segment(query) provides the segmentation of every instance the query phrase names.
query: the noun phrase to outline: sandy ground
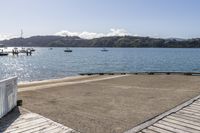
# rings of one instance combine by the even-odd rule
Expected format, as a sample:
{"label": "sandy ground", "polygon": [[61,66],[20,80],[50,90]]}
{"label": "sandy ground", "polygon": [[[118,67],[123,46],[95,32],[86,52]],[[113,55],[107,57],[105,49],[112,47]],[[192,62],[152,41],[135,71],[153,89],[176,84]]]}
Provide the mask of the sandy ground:
{"label": "sandy ground", "polygon": [[[20,86],[23,91],[19,92],[19,99],[23,99],[23,107],[33,112],[38,113],[53,120],[83,133],[121,133],[143,122],[184,102],[200,94],[200,76],[163,75],[127,75],[125,76],[119,76],[115,77],[111,76],[101,76],[89,77],[68,81],[60,82],[58,83],[54,82],[47,86],[49,83],[41,85]],[[56,86],[50,85],[52,84],[56,84]]]}

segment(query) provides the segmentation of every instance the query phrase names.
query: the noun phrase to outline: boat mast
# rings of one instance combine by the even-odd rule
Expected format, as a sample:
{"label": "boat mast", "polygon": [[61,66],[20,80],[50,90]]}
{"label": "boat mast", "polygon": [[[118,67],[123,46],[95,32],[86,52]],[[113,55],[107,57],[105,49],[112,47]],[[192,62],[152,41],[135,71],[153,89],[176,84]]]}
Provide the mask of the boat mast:
{"label": "boat mast", "polygon": [[21,40],[22,47],[23,49],[23,41],[22,43],[23,35],[23,30],[21,28],[21,38],[20,36]]}
{"label": "boat mast", "polygon": [[21,40],[23,37],[23,30],[21,28]]}

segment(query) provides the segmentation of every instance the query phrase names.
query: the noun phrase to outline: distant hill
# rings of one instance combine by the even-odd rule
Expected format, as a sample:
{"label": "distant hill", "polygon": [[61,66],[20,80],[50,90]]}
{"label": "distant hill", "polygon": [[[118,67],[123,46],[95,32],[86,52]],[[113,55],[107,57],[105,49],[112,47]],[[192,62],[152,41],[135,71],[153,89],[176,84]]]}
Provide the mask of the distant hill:
{"label": "distant hill", "polygon": [[170,48],[200,48],[200,38],[190,39],[178,39],[174,38],[167,39],[155,38],[145,37],[125,36],[121,37],[117,36],[109,37],[104,37],[92,39],[84,39],[74,36],[73,37],[69,36],[64,37],[60,36],[32,36],[34,37],[24,38],[12,38],[14,39],[0,41],[0,44],[3,44],[7,46],[11,46],[15,47],[19,46],[30,47],[149,47]]}

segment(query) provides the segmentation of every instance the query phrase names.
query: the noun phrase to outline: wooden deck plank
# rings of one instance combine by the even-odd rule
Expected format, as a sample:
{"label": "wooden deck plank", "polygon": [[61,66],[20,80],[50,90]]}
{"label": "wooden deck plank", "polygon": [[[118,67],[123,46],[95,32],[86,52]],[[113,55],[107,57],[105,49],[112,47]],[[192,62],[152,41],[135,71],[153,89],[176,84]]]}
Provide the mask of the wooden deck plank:
{"label": "wooden deck plank", "polygon": [[156,131],[160,133],[173,133],[173,132],[160,128],[159,128],[155,126],[151,126],[148,128],[146,129],[152,129],[150,130]]}
{"label": "wooden deck plank", "polygon": [[9,132],[13,132],[12,133],[20,131],[20,132],[32,129],[32,128],[36,128],[38,126],[42,124],[46,124],[45,121],[47,120],[41,120],[43,121],[31,122],[33,123],[29,122],[28,124],[21,125],[23,126],[12,127],[7,129],[5,133]]}
{"label": "wooden deck plank", "polygon": [[38,124],[43,123],[46,121],[44,120],[40,121],[42,120],[39,121],[36,121],[36,123],[32,122],[26,123],[28,124],[16,125],[17,126],[13,125],[6,128],[5,126],[5,128],[0,130],[0,131],[4,131],[5,129],[5,132],[14,132],[16,130],[24,129],[26,127],[27,128],[28,127],[32,127],[33,126],[38,122],[40,123]]}
{"label": "wooden deck plank", "polygon": [[169,127],[173,127],[173,128],[182,130],[183,131],[195,133],[199,133],[199,131],[191,128],[186,127],[182,125],[180,125],[176,123],[172,123],[168,121],[164,121],[163,120],[159,121],[159,123],[165,125]]}
{"label": "wooden deck plank", "polygon": [[166,118],[168,119],[175,120],[181,122],[189,124],[200,127],[200,123],[198,122],[193,121],[181,118],[170,116]]}
{"label": "wooden deck plank", "polygon": [[185,110],[180,110],[180,112],[181,112],[192,115],[199,117],[200,117],[200,114],[193,112]]}
{"label": "wooden deck plank", "polygon": [[188,111],[189,111],[200,115],[200,111],[198,111],[193,109],[187,108],[182,109]]}
{"label": "wooden deck plank", "polygon": [[164,129],[169,130],[167,131],[171,131],[177,133],[189,133],[186,131],[182,130],[175,127],[173,127],[159,123],[155,123],[154,126]]}
{"label": "wooden deck plank", "polygon": [[191,105],[190,106],[190,107],[194,107],[195,108],[200,109],[200,106],[198,106],[193,104]]}
{"label": "wooden deck plank", "polygon": [[45,125],[47,124],[43,125],[41,127],[41,125],[38,127],[31,130],[31,132],[29,131],[25,131],[22,133],[29,133],[38,132],[49,127],[49,125]]}
{"label": "wooden deck plank", "polygon": [[9,126],[9,128],[13,128],[22,126],[26,124],[32,123],[36,121],[36,122],[39,121],[44,121],[44,119],[39,118],[41,119],[36,119],[29,121],[25,121],[18,123],[13,123],[13,124]]}
{"label": "wooden deck plank", "polygon": [[179,112],[179,113],[174,114],[171,116],[174,116],[186,119],[195,121],[200,122],[200,117],[197,117],[192,115],[184,114]]}
{"label": "wooden deck plank", "polygon": [[58,127],[56,126],[51,126],[51,127],[44,129],[43,129],[38,132],[43,133],[47,133],[51,131],[52,130],[56,129]]}
{"label": "wooden deck plank", "polygon": [[149,129],[145,129],[141,132],[148,133],[159,133],[157,132]]}
{"label": "wooden deck plank", "polygon": [[[166,118],[162,120],[164,121],[175,124],[188,128],[189,130],[194,129],[194,130],[198,130],[200,133],[200,127],[195,125],[189,124],[184,122],[180,122],[180,121]],[[191,128],[191,129],[190,129],[190,128]]]}
{"label": "wooden deck plank", "polygon": [[[32,113],[31,112],[26,114],[21,115],[15,120],[11,123],[7,122],[6,124],[5,122],[3,126],[0,126],[0,132],[3,133],[49,133],[47,132],[56,133],[71,133],[69,132],[77,133],[79,133],[70,128],[64,126],[49,119],[42,116],[38,114]],[[2,121],[1,122],[2,124]]]}
{"label": "wooden deck plank", "polygon": [[200,107],[197,107],[193,105],[194,106],[190,105],[192,106],[187,107],[187,109],[191,109],[195,110],[200,111]]}
{"label": "wooden deck plank", "polygon": [[194,102],[193,104],[197,106],[200,106],[200,103],[198,103]]}

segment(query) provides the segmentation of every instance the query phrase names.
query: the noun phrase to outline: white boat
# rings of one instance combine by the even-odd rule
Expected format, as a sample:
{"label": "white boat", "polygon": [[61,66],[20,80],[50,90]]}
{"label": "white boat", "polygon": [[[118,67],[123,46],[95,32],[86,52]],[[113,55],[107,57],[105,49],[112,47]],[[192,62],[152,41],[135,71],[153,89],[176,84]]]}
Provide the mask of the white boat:
{"label": "white boat", "polygon": [[34,52],[36,50],[33,48],[27,48],[28,51]]}
{"label": "white boat", "polygon": [[4,52],[2,49],[0,52],[0,56],[8,56],[8,52]]}
{"label": "white boat", "polygon": [[67,48],[63,51],[66,52],[72,52],[72,50],[68,48]]}
{"label": "white boat", "polygon": [[28,51],[24,48],[22,48],[18,51],[21,53],[26,53]]}
{"label": "white boat", "polygon": [[104,48],[100,51],[105,52],[110,51],[108,50],[105,48]]}

